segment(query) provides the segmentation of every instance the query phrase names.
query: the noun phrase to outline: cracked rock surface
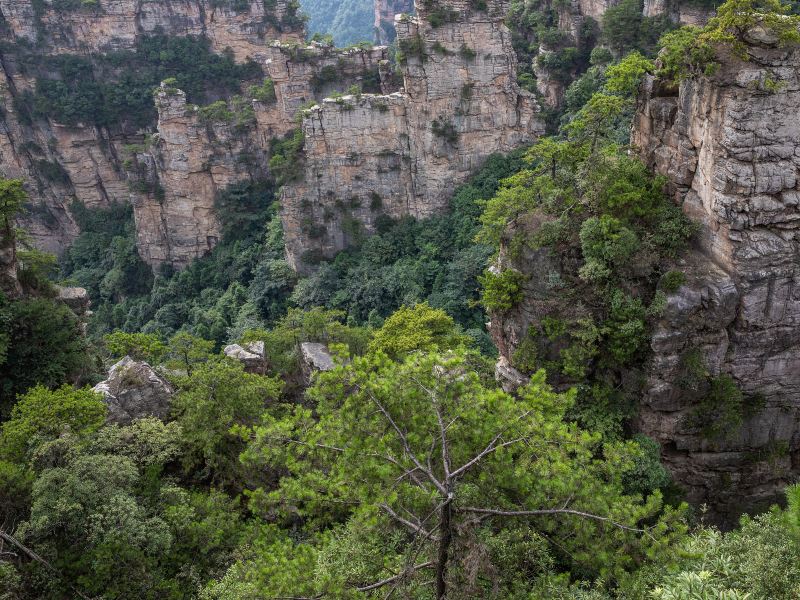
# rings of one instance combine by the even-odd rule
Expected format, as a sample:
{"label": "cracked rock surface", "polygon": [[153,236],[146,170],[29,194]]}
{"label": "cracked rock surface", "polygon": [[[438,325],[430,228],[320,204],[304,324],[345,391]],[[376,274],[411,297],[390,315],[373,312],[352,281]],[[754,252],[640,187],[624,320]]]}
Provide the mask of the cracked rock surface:
{"label": "cracked rock surface", "polygon": [[[800,226],[798,175],[800,167],[800,51],[770,47],[770,40],[756,34],[758,45],[749,47],[750,61],[725,56],[715,76],[684,81],[676,91],[651,78],[645,83],[631,138],[649,167],[668,177],[676,202],[701,225],[697,247],[683,262],[688,282],[669,298],[666,310],[650,342],[654,353],[639,417],[640,428],[661,443],[666,464],[693,503],[708,503],[724,520],[746,510],[763,508],[780,497],[782,488],[800,474]],[[709,440],[686,423],[698,400],[681,385],[681,360],[690,352],[699,352],[711,377],[726,374],[736,381],[750,409],[742,426],[725,440]]]}

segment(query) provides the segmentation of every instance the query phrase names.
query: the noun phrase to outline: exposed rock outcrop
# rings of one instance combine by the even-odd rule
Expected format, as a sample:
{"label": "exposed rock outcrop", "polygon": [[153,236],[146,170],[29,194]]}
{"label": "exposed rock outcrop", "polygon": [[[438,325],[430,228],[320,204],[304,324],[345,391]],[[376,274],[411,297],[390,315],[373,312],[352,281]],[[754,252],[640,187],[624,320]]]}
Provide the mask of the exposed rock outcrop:
{"label": "exposed rock outcrop", "polygon": [[265,355],[264,341],[259,341],[243,345],[233,344],[227,346],[223,349],[223,353],[228,357],[241,362],[247,372],[251,373],[264,374],[267,366]]}
{"label": "exposed rock outcrop", "polygon": [[335,366],[335,362],[327,346],[323,343],[309,342],[304,342],[300,344],[301,362],[301,369],[305,384],[310,386],[314,372],[321,371],[323,372],[332,370]]}
{"label": "exposed rock outcrop", "polygon": [[184,35],[207,36],[217,53],[230,48],[237,60],[243,60],[247,57],[259,58],[269,40],[282,39],[302,40],[303,33],[293,7],[287,0],[275,0],[268,2],[252,0],[240,8],[238,3],[208,0],[97,0],[90,2],[32,2],[28,0],[1,0],[0,11],[13,36],[37,44],[45,44],[53,54],[73,53],[82,54],[113,51],[133,48],[138,37],[159,32],[179,36]]}
{"label": "exposed rock outcrop", "polygon": [[394,25],[395,17],[402,14],[412,14],[414,10],[414,5],[413,0],[374,0],[374,25],[376,42],[379,44],[388,44],[394,41],[396,37],[396,31]]}
{"label": "exposed rock outcrop", "polygon": [[135,420],[150,416],[162,419],[167,418],[171,399],[175,392],[170,383],[153,370],[151,366],[145,362],[137,361],[127,356],[111,367],[107,379],[97,384],[92,390],[103,395],[104,400],[108,407],[107,421],[122,425],[129,424]]}
{"label": "exposed rock outcrop", "polygon": [[283,136],[295,127],[294,117],[299,107],[333,92],[355,85],[376,91],[379,79],[379,65],[387,59],[387,49],[383,47],[340,50],[321,45],[295,46],[276,43],[265,50],[267,70],[274,85],[274,101],[262,101],[246,97],[228,102],[227,111],[223,118],[205,118],[198,107],[187,103],[185,93],[165,83],[154,96],[158,113],[158,133],[153,137],[150,147],[136,157],[138,172],[148,192],[134,195],[133,202],[139,255],[154,267],[166,263],[178,268],[211,251],[220,238],[219,221],[214,209],[215,199],[220,191],[237,182],[266,179],[271,141]]}
{"label": "exposed rock outcrop", "polygon": [[56,296],[57,300],[63,303],[78,316],[85,316],[89,314],[89,310],[91,303],[88,292],[85,288],[79,287],[72,287],[56,286]]}
{"label": "exposed rock outcrop", "polygon": [[470,3],[463,0],[439,2],[436,9],[450,11],[451,20],[436,27],[430,26],[428,9],[417,3],[417,18],[401,17],[396,22],[405,90],[390,95],[359,95],[327,100],[304,113],[305,157],[304,180],[284,187],[282,210],[288,260],[298,270],[307,270],[316,258],[331,256],[365,234],[373,233],[380,216],[424,218],[446,209],[450,193],[492,153],[505,152],[536,139],[544,130],[535,98],[520,89],[516,81],[516,60],[509,33],[504,23],[506,4],[500,0],[489,1],[485,11],[472,9]]}
{"label": "exposed rock outcrop", "polygon": [[131,203],[131,193],[125,165],[125,146],[143,142],[142,131],[99,128],[89,124],[65,125],[20,112],[20,107],[32,108],[29,94],[35,90],[35,77],[25,65],[40,58],[72,53],[90,57],[114,51],[134,49],[143,36],[158,34],[173,36],[205,36],[213,52],[231,52],[239,63],[249,58],[261,63],[267,60],[271,43],[275,40],[299,43],[304,39],[303,23],[295,13],[294,5],[286,0],[263,1],[255,0],[245,4],[214,0],[99,0],[95,2],[31,2],[27,0],[0,0],[0,35],[9,48],[0,58],[0,96],[3,109],[0,113],[0,176],[24,179],[31,199],[29,210],[19,221],[38,248],[59,253],[78,235],[78,226],[69,211],[70,202],[78,200],[88,207],[105,207],[114,202]]}
{"label": "exposed rock outcrop", "polygon": [[[665,462],[694,503],[708,502],[718,514],[733,515],[745,509],[763,506],[779,497],[782,486],[800,474],[800,298],[797,291],[800,231],[798,172],[800,168],[800,99],[800,50],[750,46],[750,62],[727,56],[714,77],[685,80],[677,90],[652,79],[646,82],[632,137],[649,166],[668,177],[676,198],[686,213],[701,223],[698,251],[685,259],[686,283],[670,300],[652,339],[654,356],[639,420],[643,431],[661,441]],[[686,358],[691,352],[699,356],[711,376],[730,375],[744,393],[746,419],[742,427],[727,439],[710,441],[686,423],[698,399],[681,384]]]}

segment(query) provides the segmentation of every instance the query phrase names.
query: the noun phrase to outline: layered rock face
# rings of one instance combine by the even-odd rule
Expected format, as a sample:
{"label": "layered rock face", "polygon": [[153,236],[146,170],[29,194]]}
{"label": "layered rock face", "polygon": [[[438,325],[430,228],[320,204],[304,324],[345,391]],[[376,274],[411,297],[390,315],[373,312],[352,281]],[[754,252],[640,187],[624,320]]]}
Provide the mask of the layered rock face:
{"label": "layered rock face", "polygon": [[[672,296],[652,338],[653,358],[639,420],[641,430],[661,442],[665,462],[694,503],[708,502],[719,515],[730,515],[777,500],[784,485],[800,475],[800,296],[798,292],[800,224],[798,173],[800,166],[800,76],[800,50],[769,48],[770,37],[761,33],[758,43],[749,48],[750,62],[727,56],[715,77],[686,80],[677,91],[651,79],[647,82],[635,122],[633,141],[650,167],[669,178],[676,200],[701,226],[697,250],[685,258],[686,284]],[[745,424],[725,440],[710,440],[686,423],[698,399],[684,383],[687,357],[696,356],[711,376],[730,375],[744,393]]]}
{"label": "layered rock face", "polygon": [[388,44],[395,40],[396,32],[394,25],[395,17],[402,14],[411,14],[414,10],[413,0],[375,0],[374,5],[374,22],[375,36],[378,44]]}
{"label": "layered rock face", "polygon": [[387,48],[341,50],[315,45],[297,47],[276,43],[267,49],[266,67],[275,87],[275,101],[267,102],[246,98],[228,102],[229,119],[204,120],[198,107],[187,103],[183,92],[164,83],[154,97],[159,116],[158,131],[147,150],[137,155],[136,164],[146,192],[132,195],[139,254],[149,264],[155,267],[164,263],[180,268],[212,250],[220,238],[220,226],[213,204],[220,191],[237,182],[264,180],[268,175],[270,142],[295,128],[294,116],[299,107],[337,89],[345,90],[352,85],[377,86],[379,64],[387,59]]}
{"label": "layered rock face", "polygon": [[140,37],[153,34],[206,36],[215,52],[231,51],[238,62],[249,58],[262,62],[267,60],[272,40],[297,41],[304,39],[302,24],[288,0],[254,1],[244,4],[202,0],[100,0],[96,3],[34,2],[27,0],[0,0],[0,33],[6,43],[15,45],[21,52],[4,52],[0,60],[0,93],[3,111],[0,117],[0,175],[25,179],[32,206],[19,220],[37,247],[58,254],[78,235],[78,227],[67,208],[74,199],[89,207],[104,207],[113,202],[130,203],[132,196],[124,163],[125,146],[142,142],[143,132],[102,129],[88,124],[69,127],[44,118],[31,119],[18,112],[19,106],[31,105],[25,94],[34,92],[35,80],[22,63],[20,56],[92,55],[134,48]]}
{"label": "layered rock face", "polygon": [[505,152],[536,139],[544,130],[535,98],[518,87],[516,80],[516,61],[509,32],[503,22],[507,6],[501,1],[489,2],[485,11],[475,11],[467,1],[452,0],[438,3],[437,10],[446,10],[450,20],[435,28],[430,25],[428,9],[417,4],[417,18],[400,18],[396,21],[404,86],[403,92],[383,95],[358,95],[328,100],[304,113],[305,159],[303,180],[283,187],[282,213],[288,260],[297,270],[308,270],[316,258],[330,257],[364,235],[374,231],[379,218],[411,216],[421,219],[446,209],[450,193],[492,153]]}
{"label": "layered rock face", "polygon": [[260,57],[269,40],[284,39],[302,40],[303,34],[296,20],[294,9],[287,0],[274,0],[270,3],[259,0],[251,0],[238,7],[239,3],[204,0],[95,0],[91,2],[32,2],[28,0],[1,0],[0,11],[14,37],[26,40],[33,44],[45,43],[53,54],[72,53],[100,53],[133,48],[138,37],[159,32],[169,35],[207,36],[218,53],[230,47],[237,60]]}

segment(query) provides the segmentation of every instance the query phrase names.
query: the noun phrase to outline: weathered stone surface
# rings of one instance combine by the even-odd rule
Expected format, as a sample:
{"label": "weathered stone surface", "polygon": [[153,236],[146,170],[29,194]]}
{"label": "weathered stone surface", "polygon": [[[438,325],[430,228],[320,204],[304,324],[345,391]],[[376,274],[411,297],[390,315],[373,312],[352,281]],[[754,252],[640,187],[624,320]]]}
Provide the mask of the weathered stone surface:
{"label": "weathered stone surface", "polygon": [[508,393],[513,393],[522,386],[528,383],[530,379],[512,366],[509,360],[503,356],[500,357],[495,365],[495,378],[500,384],[502,389]]}
{"label": "weathered stone surface", "polygon": [[85,288],[79,287],[70,287],[56,286],[57,295],[57,299],[65,304],[76,314],[80,316],[86,314],[89,310],[91,303],[88,292]]}
{"label": "weathered stone surface", "polygon": [[[70,127],[39,118],[29,122],[15,110],[23,93],[33,91],[35,82],[18,61],[17,52],[4,53],[0,66],[0,176],[24,179],[31,199],[31,209],[18,220],[36,247],[59,254],[78,235],[78,228],[67,207],[75,198],[88,207],[104,207],[114,202],[129,204],[132,200],[129,177],[125,167],[127,145],[142,143],[145,132],[98,128],[86,123]],[[300,42],[304,36],[301,22],[294,18],[286,0],[278,0],[269,8],[260,0],[254,0],[239,11],[210,0],[101,0],[95,5],[74,9],[56,8],[52,2],[32,3],[28,0],[0,0],[0,16],[5,24],[1,34],[5,43],[14,44],[20,39],[36,45],[26,52],[43,55],[78,54],[85,55],[134,48],[139,37],[153,34],[206,36],[213,51],[222,52],[229,48],[238,62],[250,58],[263,64],[268,58],[270,44],[276,40]],[[157,247],[152,253],[156,257],[169,254]],[[181,266],[184,258],[179,251],[177,266]],[[196,244],[205,248],[206,239]],[[187,241],[181,236],[178,247]],[[203,238],[200,226],[197,237]],[[149,232],[144,237],[157,237]]]}
{"label": "weathered stone surface", "polygon": [[535,99],[518,87],[516,80],[516,59],[504,20],[506,4],[498,0],[489,2],[486,12],[473,10],[466,0],[449,0],[442,6],[455,12],[455,19],[436,28],[429,25],[426,9],[417,3],[418,18],[399,18],[396,25],[401,47],[406,47],[406,60],[402,67],[405,89],[397,94],[354,96],[328,100],[306,112],[302,123],[305,140],[305,180],[283,187],[282,212],[288,259],[297,270],[308,270],[311,257],[330,257],[363,234],[373,232],[379,215],[425,217],[445,210],[449,196],[491,153],[508,151],[533,140],[544,131]]}
{"label": "weathered stone surface", "polygon": [[321,343],[309,342],[303,342],[301,345],[301,353],[304,361],[312,370],[319,371],[328,371],[334,368],[335,364],[331,355],[326,345]]}
{"label": "weathered stone surface", "polygon": [[163,419],[168,415],[171,397],[176,393],[170,383],[155,372],[146,362],[136,361],[127,356],[111,367],[107,379],[97,384],[93,390],[102,394],[108,407],[108,422],[124,425],[141,418],[152,416]]}
{"label": "weathered stone surface", "polygon": [[248,372],[262,374],[265,372],[267,366],[265,357],[264,344],[263,340],[247,344],[244,347],[238,344],[232,344],[227,346],[223,349],[223,353],[230,358],[240,361]]}
{"label": "weathered stone surface", "polygon": [[377,44],[390,44],[396,38],[396,31],[394,27],[394,21],[396,16],[403,14],[412,14],[414,10],[413,0],[374,0],[374,27]]}
{"label": "weathered stone surface", "polygon": [[336,90],[345,90],[352,85],[377,85],[379,64],[388,57],[386,47],[340,50],[315,44],[303,47],[289,46],[277,42],[265,50],[267,70],[275,86],[275,102],[267,103],[245,98],[245,106],[228,106],[234,115],[250,109],[254,118],[242,123],[236,115],[231,121],[202,122],[198,107],[187,103],[183,92],[164,83],[154,97],[159,116],[158,131],[147,150],[136,157],[140,172],[146,173],[150,189],[158,192],[133,194],[133,202],[139,255],[154,268],[164,263],[180,268],[212,250],[220,238],[219,221],[214,210],[214,202],[219,192],[234,183],[266,178],[271,140],[285,135],[295,127],[294,116],[299,107]]}
{"label": "weathered stone surface", "polygon": [[25,39],[32,43],[46,44],[53,53],[94,53],[133,48],[139,37],[156,33],[180,36],[191,35],[208,37],[217,53],[230,47],[238,61],[247,57],[258,58],[263,50],[267,41],[281,38],[299,40],[303,37],[301,29],[291,25],[287,0],[277,0],[274,7],[267,10],[262,0],[252,0],[244,10],[239,11],[210,0],[100,0],[92,6],[86,5],[76,9],[57,8],[50,2],[42,2],[38,11],[30,0],[1,0],[0,11],[14,37]]}
{"label": "weathered stone surface", "polygon": [[[694,503],[707,502],[722,518],[763,505],[779,497],[783,486],[800,473],[800,296],[796,291],[800,263],[798,193],[798,171],[800,167],[800,77],[800,51],[765,47],[770,40],[760,35],[758,47],[750,47],[750,62],[726,56],[716,76],[685,81],[678,90],[671,90],[650,79],[645,84],[632,138],[648,165],[669,178],[674,195],[687,214],[701,222],[698,250],[686,258],[687,283],[670,300],[652,338],[653,357],[639,421],[642,430],[661,442],[666,464]],[[685,417],[697,400],[679,386],[680,358],[690,351],[700,351],[711,375],[731,375],[748,398],[761,397],[764,405],[731,439],[711,443],[687,425]],[[780,83],[775,91],[764,89],[767,78]]]}

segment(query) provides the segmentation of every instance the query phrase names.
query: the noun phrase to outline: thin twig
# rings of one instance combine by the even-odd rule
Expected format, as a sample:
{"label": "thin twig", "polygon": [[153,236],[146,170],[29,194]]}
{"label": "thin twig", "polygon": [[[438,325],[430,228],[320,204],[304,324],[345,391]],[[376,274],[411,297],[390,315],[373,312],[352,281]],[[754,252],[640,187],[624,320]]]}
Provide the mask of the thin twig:
{"label": "thin twig", "polygon": [[460,507],[456,509],[465,512],[471,512],[488,516],[521,517],[566,514],[573,515],[608,523],[620,529],[639,533],[643,533],[651,537],[648,529],[637,528],[625,525],[607,517],[572,509],[550,509],[528,510],[508,510],[492,509],[472,507]]}

